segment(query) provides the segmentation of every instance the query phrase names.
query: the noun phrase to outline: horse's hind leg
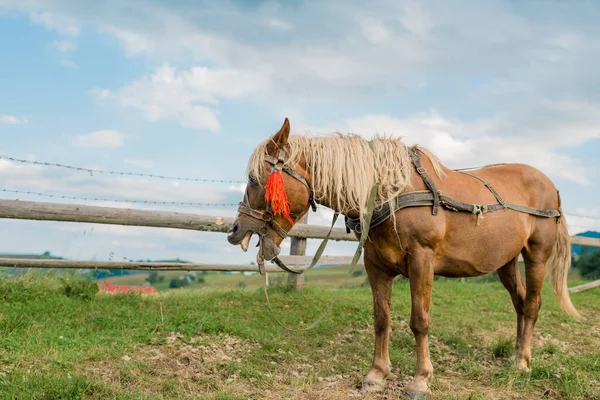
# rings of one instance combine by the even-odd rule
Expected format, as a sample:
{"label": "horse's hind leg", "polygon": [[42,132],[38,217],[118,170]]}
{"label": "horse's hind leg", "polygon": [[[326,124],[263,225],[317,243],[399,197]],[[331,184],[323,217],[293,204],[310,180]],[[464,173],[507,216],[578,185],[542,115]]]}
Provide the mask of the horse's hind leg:
{"label": "horse's hind leg", "polygon": [[521,278],[518,261],[518,257],[516,257],[497,271],[500,280],[510,294],[516,312],[517,320],[517,331],[515,347],[515,360],[519,353],[521,345],[524,323],[524,312],[523,310],[526,293],[525,287]]}
{"label": "horse's hind leg", "polygon": [[529,371],[531,367],[531,345],[533,334],[533,329],[538,317],[538,313],[542,303],[541,292],[546,270],[546,263],[551,254],[552,248],[552,244],[543,245],[542,243],[530,242],[527,248],[523,249],[523,257],[525,262],[526,288],[526,293],[523,310],[524,314],[524,320],[521,343],[516,362],[519,369]]}
{"label": "horse's hind leg", "polygon": [[365,256],[365,267],[371,287],[373,296],[374,327],[375,333],[375,343],[373,363],[371,369],[364,379],[362,387],[364,391],[378,391],[385,388],[385,379],[390,373],[389,350],[388,351],[390,328],[390,311],[393,279],[394,275],[388,273],[378,268]]}

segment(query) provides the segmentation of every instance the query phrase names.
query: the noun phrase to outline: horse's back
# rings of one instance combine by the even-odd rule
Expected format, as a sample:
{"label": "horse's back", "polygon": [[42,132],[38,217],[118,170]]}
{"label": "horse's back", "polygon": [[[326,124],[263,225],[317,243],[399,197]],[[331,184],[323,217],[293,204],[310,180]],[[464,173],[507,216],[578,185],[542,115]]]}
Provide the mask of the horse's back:
{"label": "horse's back", "polygon": [[[478,177],[492,186],[504,201],[519,205],[543,209],[557,209],[558,205],[558,199],[556,187],[549,177],[537,168],[526,164],[513,163],[495,165],[471,171],[466,171],[466,173]],[[462,173],[458,173],[465,178],[475,180],[474,178]],[[480,190],[489,190],[481,184]]]}
{"label": "horse's back", "polygon": [[[533,236],[541,236],[535,240],[545,242],[549,239],[553,240],[553,235],[538,235],[537,217],[524,213],[503,209],[487,213],[479,218],[469,213],[449,211],[444,213],[444,222],[440,221],[440,227],[444,227],[443,240],[439,243],[443,250],[435,268],[437,274],[448,276],[474,276],[493,272],[515,258],[523,248],[527,248]],[[463,202],[479,205],[489,205],[499,202],[493,192],[474,176],[489,184],[505,202],[523,206],[541,209],[558,209],[558,198],[555,186],[547,176],[534,167],[523,164],[500,164],[462,173],[449,170],[444,179],[439,180],[439,189],[444,195]],[[554,218],[544,218],[540,225],[546,227],[550,219],[555,223]]]}

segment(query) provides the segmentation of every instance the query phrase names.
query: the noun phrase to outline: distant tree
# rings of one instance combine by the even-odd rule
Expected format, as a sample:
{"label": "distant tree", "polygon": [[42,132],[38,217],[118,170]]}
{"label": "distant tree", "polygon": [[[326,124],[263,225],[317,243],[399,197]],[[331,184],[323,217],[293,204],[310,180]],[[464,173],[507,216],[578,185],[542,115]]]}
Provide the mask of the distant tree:
{"label": "distant tree", "polygon": [[51,252],[49,251],[47,251],[43,253],[44,258],[45,257],[49,257],[51,256]]}
{"label": "distant tree", "polygon": [[582,277],[586,279],[600,279],[600,251],[596,251],[585,254],[583,254],[577,259],[576,266],[579,270]]}
{"label": "distant tree", "polygon": [[172,279],[170,282],[169,288],[180,288],[184,286],[185,286],[185,284],[183,280],[176,278]]}
{"label": "distant tree", "polygon": [[164,276],[160,275],[159,274],[157,271],[152,271],[146,279],[149,283],[153,284],[164,281]]}
{"label": "distant tree", "polygon": [[172,288],[178,288],[186,286],[190,284],[192,280],[186,275],[181,275],[183,276],[178,276],[178,277],[171,280],[170,283],[169,287]]}

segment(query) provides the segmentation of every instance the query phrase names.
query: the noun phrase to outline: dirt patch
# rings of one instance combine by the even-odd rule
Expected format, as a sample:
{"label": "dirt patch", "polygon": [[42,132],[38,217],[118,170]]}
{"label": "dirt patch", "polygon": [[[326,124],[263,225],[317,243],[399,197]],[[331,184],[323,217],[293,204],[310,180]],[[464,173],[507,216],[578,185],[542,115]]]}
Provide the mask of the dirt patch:
{"label": "dirt patch", "polygon": [[167,336],[165,345],[153,345],[139,349],[137,353],[131,359],[143,362],[148,366],[147,371],[154,375],[169,378],[180,378],[187,379],[196,377],[217,376],[228,379],[234,379],[234,373],[228,372],[231,368],[224,368],[232,364],[240,364],[246,354],[258,345],[248,341],[243,341],[238,338],[227,335],[216,337],[205,336],[193,337],[187,340],[181,334],[173,332]]}
{"label": "dirt patch", "polygon": [[217,336],[198,336],[187,339],[181,334],[172,332],[161,342],[138,348],[133,354],[125,354],[119,361],[97,361],[87,365],[84,371],[120,389],[136,390],[157,396],[161,390],[166,398],[169,398],[169,390],[175,391],[178,398],[196,398],[200,392],[209,394],[227,384],[237,380],[240,369],[234,366],[242,364],[244,357],[259,344],[251,341],[245,341],[229,335]]}
{"label": "dirt patch", "polygon": [[[357,368],[356,372],[341,375],[321,376],[326,369],[320,362],[314,365],[304,362],[272,361],[274,373],[259,373],[255,376],[241,375],[247,354],[260,346],[255,342],[242,340],[232,336],[200,336],[187,339],[183,335],[173,332],[157,343],[141,347],[131,354],[126,354],[117,360],[92,362],[86,365],[85,373],[103,381],[116,388],[127,392],[136,391],[159,398],[212,399],[222,390],[249,399],[332,399],[396,399],[401,396],[403,388],[410,378],[395,369],[389,378],[386,390],[379,393],[362,393],[360,387],[365,372]],[[340,335],[339,340],[348,339]],[[330,359],[322,363],[331,363]]]}
{"label": "dirt patch", "polygon": [[[119,360],[99,361],[87,365],[85,373],[100,379],[125,392],[139,391],[154,398],[215,399],[224,393],[246,399],[286,400],[307,399],[347,399],[382,400],[403,398],[405,388],[412,378],[409,374],[394,367],[384,391],[377,393],[363,393],[360,388],[366,370],[361,367],[352,368],[352,372],[344,374],[334,374],[335,357],[323,355],[323,359],[309,361],[302,357],[291,357],[291,353],[280,350],[273,354],[271,361],[257,361],[256,353],[250,354],[260,348],[260,343],[226,335],[214,336],[206,335],[188,338],[178,333],[173,332],[160,340],[138,348],[131,354],[124,354]],[[504,386],[490,385],[489,375],[510,367],[508,359],[496,359],[487,354],[487,349],[473,348],[469,357],[477,361],[477,369],[466,372],[460,368],[464,350],[447,343],[432,335],[430,339],[432,358],[436,371],[432,385],[432,394],[428,399],[444,399],[450,395],[456,398],[488,398],[508,400],[526,399],[533,394],[519,394],[510,381]],[[562,350],[566,344],[547,334],[537,334],[537,345]],[[344,343],[352,340],[352,335],[339,333],[335,340]],[[559,398],[559,394],[538,392],[537,395],[547,398]],[[502,332],[484,339],[490,344]],[[269,367],[251,362],[270,363]]]}

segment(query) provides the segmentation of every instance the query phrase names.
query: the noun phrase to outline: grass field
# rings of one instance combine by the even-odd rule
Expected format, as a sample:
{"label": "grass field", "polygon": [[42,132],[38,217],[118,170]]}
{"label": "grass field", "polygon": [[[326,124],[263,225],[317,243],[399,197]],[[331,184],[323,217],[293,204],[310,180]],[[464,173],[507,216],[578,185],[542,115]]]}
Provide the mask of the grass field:
{"label": "grass field", "polygon": [[[392,328],[390,353],[393,370],[386,392],[376,395],[362,395],[356,389],[370,366],[373,348],[371,293],[369,287],[360,287],[365,277],[352,278],[351,288],[345,288],[329,316],[315,329],[299,333],[282,330],[266,306],[262,289],[257,289],[261,276],[215,275],[225,287],[217,287],[216,283],[163,292],[151,296],[91,294],[89,300],[76,294],[89,292],[77,281],[30,275],[16,279],[0,279],[0,399],[298,399],[397,398],[414,370],[415,357],[414,340],[408,324],[410,298],[407,284],[401,279],[394,287]],[[600,289],[572,295],[574,304],[589,317],[584,323],[573,322],[558,308],[549,287],[545,286],[543,306],[535,329],[533,371],[528,375],[512,370],[509,359],[514,343],[515,316],[508,294],[498,282],[480,283],[441,279],[434,286],[430,339],[432,360],[435,371],[432,399],[600,399]],[[331,287],[346,271],[310,271],[306,290],[300,293],[288,292],[277,286],[270,287],[271,299],[276,316],[292,327],[305,326],[320,315],[337,291]],[[237,281],[247,281],[247,289],[237,289]],[[326,278],[318,279],[319,274],[335,274]]]}
{"label": "grass field", "polygon": [[[197,275],[205,280],[205,284],[199,284],[195,283],[182,290],[191,290],[211,288],[237,288],[242,281],[244,286],[251,289],[263,287],[264,281],[264,277],[257,273],[251,275],[235,274],[227,274],[223,272],[208,272],[202,276],[199,272]],[[307,285],[323,287],[337,287],[341,285],[348,276],[350,270],[345,267],[330,267],[313,269],[307,273],[305,277]],[[108,278],[112,284],[131,285],[142,285],[147,276],[146,274],[135,274]],[[161,270],[160,275],[164,276],[164,280],[154,286],[160,291],[168,290],[170,280],[179,276],[187,274],[185,271],[176,271],[162,272]],[[355,286],[360,284],[365,281],[365,275],[363,267],[357,265],[356,270],[363,273],[361,276],[351,277],[347,280],[347,284],[351,286]],[[276,273],[269,274],[269,280],[276,284],[286,279],[288,274]]]}

